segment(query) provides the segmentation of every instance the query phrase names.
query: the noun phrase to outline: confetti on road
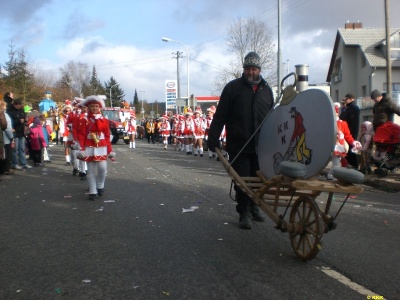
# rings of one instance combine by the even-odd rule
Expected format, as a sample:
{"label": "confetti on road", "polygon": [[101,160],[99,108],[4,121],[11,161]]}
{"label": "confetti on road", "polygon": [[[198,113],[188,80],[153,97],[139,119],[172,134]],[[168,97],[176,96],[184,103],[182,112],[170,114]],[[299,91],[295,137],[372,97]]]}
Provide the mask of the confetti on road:
{"label": "confetti on road", "polygon": [[193,212],[195,212],[193,211],[199,208],[198,206],[193,206],[188,209],[182,208],[182,213]]}

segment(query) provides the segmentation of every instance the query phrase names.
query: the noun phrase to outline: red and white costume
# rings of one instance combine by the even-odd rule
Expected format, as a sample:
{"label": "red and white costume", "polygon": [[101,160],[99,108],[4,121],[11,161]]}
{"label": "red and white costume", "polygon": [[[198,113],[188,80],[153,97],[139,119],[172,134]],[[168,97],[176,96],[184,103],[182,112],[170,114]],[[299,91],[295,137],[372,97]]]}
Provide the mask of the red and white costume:
{"label": "red and white costume", "polygon": [[[211,107],[207,109],[207,116],[205,120],[205,139],[208,140],[208,135],[209,131],[213,118],[213,116],[216,110],[216,108],[215,106],[211,106]],[[216,154],[209,149],[208,152],[208,154],[209,158],[213,158],[216,157]]]}
{"label": "red and white costume", "polygon": [[193,145],[192,140],[194,136],[194,129],[193,114],[192,109],[188,108],[182,128],[182,133],[185,139],[185,148],[187,155],[192,154],[192,149]]}
{"label": "red and white costume", "polygon": [[182,128],[182,133],[185,138],[193,138],[194,134],[194,123],[193,121],[192,114],[186,114],[185,120],[183,121]]}
{"label": "red and white costume", "polygon": [[129,135],[129,148],[131,149],[135,149],[136,147],[135,139],[136,135],[137,127],[136,119],[134,115],[133,116],[132,114],[130,119],[126,121],[125,128],[124,128],[126,133]]}
{"label": "red and white costume", "polygon": [[196,114],[196,116],[193,120],[194,126],[194,136],[196,139],[201,138],[201,139],[204,138],[205,132],[205,124],[204,119],[199,115],[201,114]]}
{"label": "red and white costume", "polygon": [[163,138],[164,149],[166,150],[167,148],[168,142],[168,138],[170,135],[171,128],[170,127],[170,123],[167,115],[165,115],[161,118],[162,120],[159,128],[159,132]]}
{"label": "red and white costume", "polygon": [[88,115],[83,118],[80,123],[79,128],[78,139],[81,149],[81,151],[85,151],[85,156],[80,158],[88,162],[107,160],[107,156],[112,150],[110,139],[110,132],[108,120],[100,114],[95,115],[88,111]]}
{"label": "red and white costume", "polygon": [[184,138],[183,133],[183,129],[185,118],[183,115],[179,115],[178,117],[178,121],[176,131],[176,135],[178,142],[181,146],[180,150],[183,151],[185,150],[185,146],[183,140]]}
{"label": "red and white costume", "polygon": [[174,137],[179,137],[177,136],[182,134],[181,133],[179,129],[178,131],[179,127],[179,117],[178,115],[174,115],[173,122],[172,121],[171,135]]}
{"label": "red and white costume", "polygon": [[164,116],[160,126],[159,132],[160,132],[162,137],[169,137],[171,129],[170,126],[170,124],[167,117]]}
{"label": "red and white costume", "polygon": [[338,155],[342,157],[346,157],[347,152],[345,145],[345,141],[346,142],[350,145],[354,144],[354,139],[351,134],[348,126],[347,122],[339,119],[337,119],[337,137],[334,151],[334,155]]}
{"label": "red and white costume", "polygon": [[337,121],[337,137],[335,146],[333,154],[331,160],[332,164],[331,169],[327,176],[329,180],[333,179],[332,173],[334,168],[340,167],[342,159],[346,162],[345,158],[347,151],[345,145],[346,141],[349,145],[353,145],[355,149],[361,148],[361,144],[353,138],[350,132],[348,125],[346,121],[340,120],[338,116],[340,107],[340,103],[335,102],[334,105]]}
{"label": "red and white costume", "polygon": [[136,120],[133,118],[131,118],[131,119],[127,121],[125,126],[125,130],[127,133],[128,134],[136,134]]}
{"label": "red and white costume", "polygon": [[62,110],[62,114],[59,117],[59,133],[62,138],[65,150],[64,149],[65,153],[66,164],[69,165],[71,164],[70,149],[70,143],[67,144],[69,133],[70,135],[70,128],[68,125],[70,116],[72,112],[72,107],[69,103],[71,102],[69,100],[65,100],[66,106],[65,104]]}
{"label": "red and white costume", "polygon": [[80,147],[79,159],[83,160],[87,162],[87,179],[89,186],[89,199],[94,201],[94,198],[97,193],[101,196],[103,193],[107,170],[107,158],[115,155],[112,151],[110,136],[109,122],[100,112],[96,113],[91,112],[91,103],[99,104],[101,108],[105,107],[104,101],[102,96],[89,96],[83,101],[83,105],[90,107],[86,117],[81,119],[78,132],[78,139]]}

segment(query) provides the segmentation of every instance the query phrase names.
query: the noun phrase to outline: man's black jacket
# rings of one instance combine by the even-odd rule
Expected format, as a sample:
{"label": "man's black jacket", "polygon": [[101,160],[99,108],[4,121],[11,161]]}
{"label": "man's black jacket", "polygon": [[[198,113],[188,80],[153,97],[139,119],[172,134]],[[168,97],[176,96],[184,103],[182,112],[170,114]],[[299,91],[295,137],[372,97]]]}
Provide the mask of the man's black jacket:
{"label": "man's black jacket", "polygon": [[[224,88],[209,130],[208,145],[212,152],[215,147],[219,147],[219,138],[224,125],[226,130],[226,136],[227,152],[231,154],[238,153],[254,133],[274,105],[273,93],[266,81],[262,78],[255,91],[242,74],[242,77],[229,82]],[[259,131],[248,144],[243,151],[243,153],[256,153],[256,149],[258,142]]]}

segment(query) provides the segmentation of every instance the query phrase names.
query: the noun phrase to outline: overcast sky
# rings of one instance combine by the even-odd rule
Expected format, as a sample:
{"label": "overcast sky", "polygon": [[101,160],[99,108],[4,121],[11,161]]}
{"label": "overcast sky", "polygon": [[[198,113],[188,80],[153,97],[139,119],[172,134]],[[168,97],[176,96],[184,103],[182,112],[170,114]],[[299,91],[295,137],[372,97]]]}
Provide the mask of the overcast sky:
{"label": "overcast sky", "polygon": [[[0,64],[8,60],[8,45],[14,44],[16,48],[24,48],[32,61],[41,68],[49,72],[56,71],[70,60],[87,63],[90,68],[95,65],[98,71],[99,78],[102,82],[107,81],[113,76],[125,92],[127,101],[132,101],[135,90],[148,101],[165,101],[164,80],[176,79],[176,60],[172,58],[172,52],[181,51],[185,57],[181,60],[181,85],[182,95],[186,94],[187,79],[186,66],[186,50],[181,44],[172,42],[167,43],[160,41],[163,36],[182,42],[188,47],[190,55],[190,93],[196,96],[212,95],[212,84],[218,74],[218,68],[225,65],[229,61],[230,55],[226,49],[226,32],[229,25],[238,18],[255,18],[266,22],[274,34],[274,39],[277,40],[278,12],[278,0],[198,0],[107,0],[1,0],[0,37]],[[384,0],[281,0],[282,9],[281,20],[281,38],[282,60],[285,70],[294,71],[295,64],[309,64],[309,83],[325,83],[336,34],[338,28],[342,28],[347,21],[354,22],[360,21],[364,27],[385,28]],[[391,27],[400,28],[400,0],[390,0],[390,17]]]}

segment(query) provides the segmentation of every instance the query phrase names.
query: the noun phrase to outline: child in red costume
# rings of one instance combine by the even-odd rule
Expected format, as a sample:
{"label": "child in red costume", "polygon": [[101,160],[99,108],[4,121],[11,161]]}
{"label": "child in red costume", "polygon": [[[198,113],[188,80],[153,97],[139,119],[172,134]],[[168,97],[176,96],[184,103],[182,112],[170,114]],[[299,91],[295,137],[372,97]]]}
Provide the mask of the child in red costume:
{"label": "child in red costume", "polygon": [[334,106],[336,114],[337,124],[337,136],[336,143],[332,157],[332,166],[330,171],[327,176],[328,181],[333,179],[332,173],[333,169],[341,166],[341,160],[346,156],[347,150],[346,152],[345,141],[350,145],[352,145],[354,150],[360,150],[362,146],[360,142],[356,141],[352,136],[349,129],[348,125],[346,121],[340,120],[338,116],[339,114],[340,103],[336,102],[335,101]]}
{"label": "child in red costume", "polygon": [[83,105],[88,107],[88,112],[87,116],[81,119],[78,130],[78,139],[80,150],[78,158],[87,162],[87,175],[86,175],[89,186],[89,200],[95,200],[96,194],[102,196],[104,192],[104,187],[107,170],[107,158],[110,157],[111,159],[116,155],[112,150],[110,136],[109,122],[101,113],[101,109],[105,108],[104,100],[102,96],[89,96],[83,101]]}

